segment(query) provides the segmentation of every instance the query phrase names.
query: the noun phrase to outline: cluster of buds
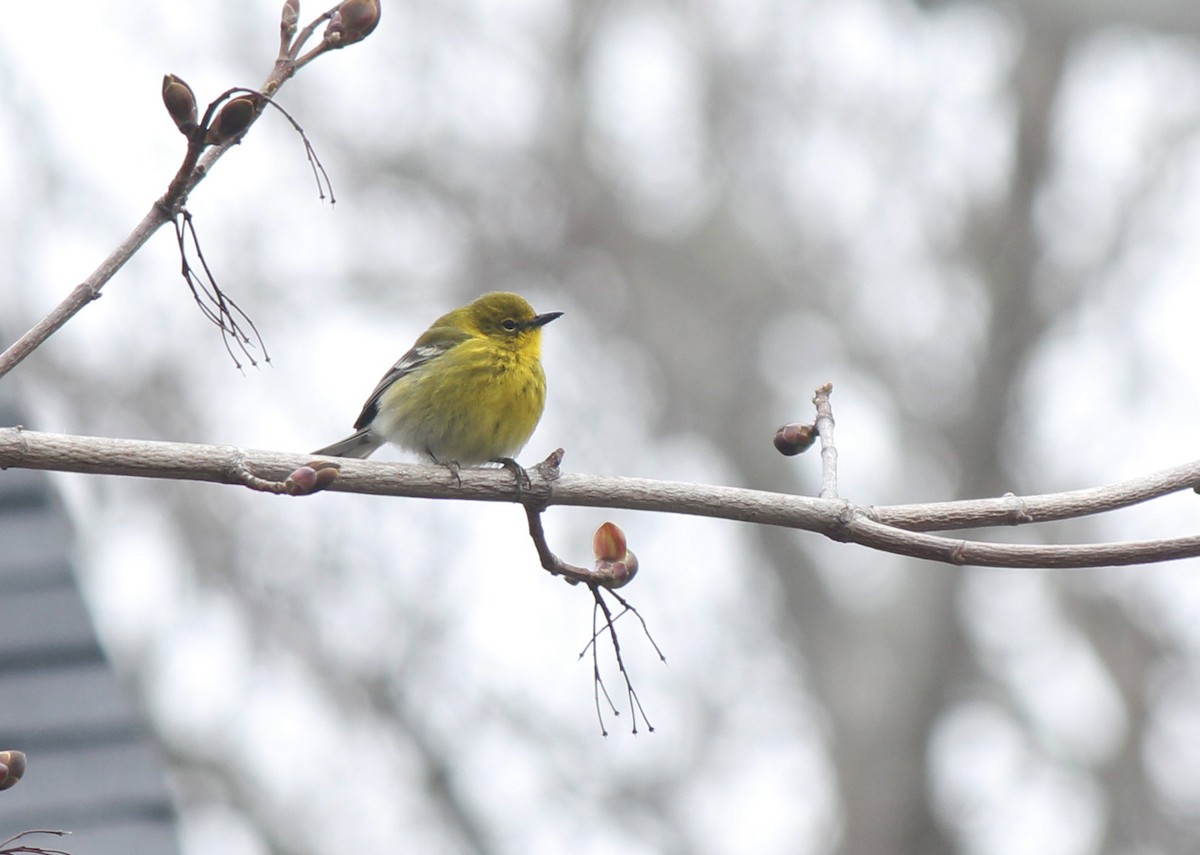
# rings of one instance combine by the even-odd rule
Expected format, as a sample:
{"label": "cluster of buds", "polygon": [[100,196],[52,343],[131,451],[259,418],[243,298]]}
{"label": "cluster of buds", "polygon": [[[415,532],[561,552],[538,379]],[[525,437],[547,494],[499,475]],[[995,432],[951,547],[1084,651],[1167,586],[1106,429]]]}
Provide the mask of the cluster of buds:
{"label": "cluster of buds", "polygon": [[[302,32],[299,44],[292,45],[292,39],[297,34],[300,12],[300,0],[285,0],[281,15],[281,32],[283,40],[280,63],[291,61],[289,76],[298,67],[325,50],[340,48],[362,41],[377,27],[381,16],[381,0],[344,0],[332,11],[322,15]],[[223,145],[235,140],[244,132],[263,109],[267,99],[259,93],[247,93],[227,101],[204,132],[203,145]],[[197,128],[198,114],[196,98],[190,86],[176,75],[168,74],[163,79],[162,98],[169,114],[179,130],[191,139]],[[322,44],[297,62],[296,53],[311,34],[317,22],[329,18]],[[275,80],[266,87],[268,94],[273,94],[281,81]]]}
{"label": "cluster of buds", "polygon": [[610,590],[622,587],[632,581],[638,570],[638,561],[634,553],[628,550],[626,537],[623,531],[613,522],[605,522],[596,531],[593,538],[593,551],[595,559],[595,573],[607,580],[601,583]]}
{"label": "cluster of buds", "polygon": [[23,752],[12,750],[0,751],[0,790],[6,790],[15,785],[23,776],[26,769],[26,757]]}
{"label": "cluster of buds", "polygon": [[381,14],[380,0],[344,0],[333,13],[324,34],[325,41],[333,47],[344,47],[366,38],[378,25]]}
{"label": "cluster of buds", "polygon": [[339,464],[326,461],[314,461],[309,464],[298,468],[291,473],[284,483],[288,493],[292,495],[307,495],[327,489],[337,478],[340,472]]}
{"label": "cluster of buds", "polygon": [[[205,134],[204,143],[208,145],[221,145],[235,139],[246,130],[265,104],[265,99],[260,93],[246,92],[226,102],[210,124]],[[163,77],[162,94],[164,105],[179,131],[190,138],[198,127],[198,112],[196,99],[192,89],[183,79],[172,73]]]}

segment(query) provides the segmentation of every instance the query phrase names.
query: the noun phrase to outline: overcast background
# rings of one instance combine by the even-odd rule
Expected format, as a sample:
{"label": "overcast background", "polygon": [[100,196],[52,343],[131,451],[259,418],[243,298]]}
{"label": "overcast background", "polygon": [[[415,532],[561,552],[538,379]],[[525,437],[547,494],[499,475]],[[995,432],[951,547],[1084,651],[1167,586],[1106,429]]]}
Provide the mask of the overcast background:
{"label": "overcast background", "polygon": [[[843,495],[871,504],[1068,489],[1113,481],[1196,457],[1200,240],[1200,15],[1193,0],[1147,2],[822,0],[571,2],[559,0],[387,0],[375,35],[302,71],[279,98],[307,130],[334,182],[336,207],[319,201],[299,140],[270,113],[189,200],[210,265],[264,334],[272,364],[238,372],[186,293],[171,232],[164,229],[72,323],[8,377],[35,429],[306,451],[344,436],[376,380],[436,315],[489,289],[519,290],[541,311],[565,311],[544,336],[550,403],[523,460],[566,447],[566,469],[816,493],[818,460],[780,458],[770,441],[778,424],[810,416],[812,388],[834,381]],[[468,853],[1180,853],[1200,844],[1200,564],[1050,574],[934,567],[786,531],[650,514],[555,508],[544,517],[551,543],[566,560],[587,561],[592,529],[610,517],[625,529],[643,569],[629,590],[670,661],[664,668],[630,622],[622,646],[656,734],[630,735],[627,710],[602,739],[594,713],[590,662],[576,660],[591,631],[590,597],[539,570],[519,507],[329,495],[297,500],[208,485],[61,476],[76,528],[81,579],[103,639],[169,760],[185,853],[427,852]],[[71,1],[6,5],[0,42],[0,331],[11,341],[92,270],[164,190],[185,149],[159,100],[161,75],[180,74],[204,103],[231,85],[259,85],[276,54],[279,2]],[[1068,541],[1195,533],[1196,497],[1189,494],[1107,519],[989,536]]]}

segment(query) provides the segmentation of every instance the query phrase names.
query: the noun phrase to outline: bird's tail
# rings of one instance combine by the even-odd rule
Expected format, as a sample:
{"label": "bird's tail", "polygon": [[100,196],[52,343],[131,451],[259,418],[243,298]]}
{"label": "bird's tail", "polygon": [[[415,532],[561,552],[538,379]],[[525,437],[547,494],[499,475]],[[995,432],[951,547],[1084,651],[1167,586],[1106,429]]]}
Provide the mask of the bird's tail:
{"label": "bird's tail", "polygon": [[384,444],[385,440],[370,433],[369,428],[364,428],[341,440],[311,453],[315,456],[325,456],[363,459],[369,456]]}

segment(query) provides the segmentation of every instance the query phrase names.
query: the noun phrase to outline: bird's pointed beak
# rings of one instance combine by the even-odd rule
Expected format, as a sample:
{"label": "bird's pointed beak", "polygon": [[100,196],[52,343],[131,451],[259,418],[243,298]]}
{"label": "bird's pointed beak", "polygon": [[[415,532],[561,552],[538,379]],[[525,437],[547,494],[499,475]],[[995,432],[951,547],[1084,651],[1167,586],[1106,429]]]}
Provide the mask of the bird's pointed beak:
{"label": "bird's pointed beak", "polygon": [[550,322],[562,316],[563,312],[548,312],[550,313],[539,314],[526,323],[526,329],[532,329],[541,327]]}

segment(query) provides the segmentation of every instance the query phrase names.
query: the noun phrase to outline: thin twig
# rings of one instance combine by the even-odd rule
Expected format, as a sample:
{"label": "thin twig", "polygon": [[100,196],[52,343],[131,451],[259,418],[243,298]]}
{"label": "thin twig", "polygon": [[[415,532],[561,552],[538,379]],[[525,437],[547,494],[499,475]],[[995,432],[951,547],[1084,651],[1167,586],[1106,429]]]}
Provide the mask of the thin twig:
{"label": "thin twig", "polygon": [[[638,610],[619,594],[615,591],[609,590],[610,594],[622,604],[622,611],[616,614],[613,619],[614,623],[628,613],[633,613],[640,622],[644,633],[662,662],[667,663],[665,655],[659,647],[649,630],[645,620]],[[592,637],[579,654],[580,660],[587,653],[589,648],[593,648],[600,633],[593,627]]]}
{"label": "thin twig", "polygon": [[71,831],[50,829],[30,829],[18,833],[0,842],[0,855],[17,855],[17,853],[28,853],[28,855],[71,855],[64,850],[49,848],[22,845],[18,846],[11,846],[11,844],[28,837],[36,835],[47,835],[61,837],[69,835]]}
{"label": "thin twig", "polygon": [[[596,604],[602,611],[605,617],[606,627],[612,643],[617,664],[626,686],[632,723],[632,734],[638,734],[637,722],[639,713],[650,733],[656,731],[646,716],[644,709],[637,694],[623,660],[618,635],[613,625],[614,619],[607,603],[604,599],[600,587],[592,583],[589,587],[592,593]],[[597,680],[600,674],[597,669]],[[606,698],[609,693],[605,692]]]}
{"label": "thin twig", "polygon": [[[516,482],[517,491],[523,498],[523,504],[527,515],[528,529],[543,568],[553,575],[561,576],[570,584],[598,584],[611,588],[611,582],[595,571],[567,563],[559,558],[549,547],[541,520],[541,515],[546,506],[546,495],[535,492],[530,474],[526,470],[523,484],[519,478]],[[534,473],[542,479],[552,481],[557,479],[564,452],[560,447],[534,468]]]}
{"label": "thin twig", "polygon": [[[542,567],[553,575],[560,576],[573,585],[581,583],[613,590],[629,583],[637,573],[637,560],[633,553],[625,550],[623,533],[612,523],[605,523],[597,533],[609,528],[621,540],[618,549],[626,555],[597,556],[595,566],[591,569],[569,564],[558,557],[549,547],[541,521],[541,514],[545,510],[550,491],[546,489],[536,490],[527,470],[523,470],[513,461],[508,461],[524,474],[515,481],[517,493],[526,511],[529,534],[534,543]],[[559,469],[564,453],[560,447],[534,468],[534,472],[548,487],[559,478]]]}
{"label": "thin twig", "polygon": [[838,498],[837,475],[837,450],[834,441],[834,421],[829,398],[833,388],[831,383],[826,383],[816,390],[813,400],[817,413],[815,427],[820,438],[821,448],[820,454],[822,474],[820,497],[824,499],[834,499]]}
{"label": "thin twig", "polygon": [[254,96],[261,99],[264,106],[270,106],[279,112],[289,123],[300,137],[305,149],[306,157],[312,170],[320,200],[325,200],[327,191],[331,206],[337,204],[331,180],[312,143],[305,130],[294,116],[276,101],[265,93],[243,88],[235,88],[226,94],[245,94]]}
{"label": "thin twig", "polygon": [[[232,338],[241,353],[247,358],[252,366],[259,364],[252,350],[262,350],[262,361],[270,363],[270,356],[255,323],[241,307],[220,288],[202,250],[190,212],[184,209],[177,216],[174,224],[181,262],[181,272],[197,305],[208,320],[220,329],[223,343],[238,369],[243,368],[230,342]],[[199,277],[189,262],[187,244],[189,239],[205,276]],[[248,333],[243,323],[249,327]]]}
{"label": "thin twig", "polygon": [[300,33],[288,52],[288,58],[296,62],[301,49],[315,33],[318,27],[322,24],[330,21],[339,7],[335,6],[313,19]]}
{"label": "thin twig", "polygon": [[[619,716],[620,712],[613,702],[604,683],[598,663],[598,652],[595,641],[601,631],[597,629],[597,617],[599,613],[599,603],[593,603],[592,616],[592,640],[590,644],[592,652],[594,701],[598,722],[601,728],[601,735],[607,738],[608,732],[605,726],[600,703],[600,696],[602,692],[605,700],[614,718]],[[580,655],[581,659],[587,649],[586,647]]]}
{"label": "thin twig", "polygon": [[[595,626],[595,617],[598,606],[593,605],[593,629],[591,637],[582,650],[578,653],[578,659],[581,659],[588,653],[589,649],[594,650],[595,645],[602,631]],[[629,609],[624,609],[614,617],[614,623],[622,617]]]}
{"label": "thin twig", "polygon": [[553,575],[563,577],[569,584],[590,583],[591,573],[585,568],[567,563],[558,558],[549,547],[541,521],[542,508],[531,503],[524,504],[526,512],[530,537],[533,541],[543,568]]}
{"label": "thin twig", "polygon": [[622,605],[623,610],[617,617],[629,612],[633,613],[638,619],[645,635],[663,663],[667,662],[665,655],[654,639],[645,620],[639,611],[616,591],[610,590],[609,593]]}
{"label": "thin twig", "polygon": [[292,115],[272,99],[267,99],[267,102],[281,113],[293,127],[300,136],[304,146],[307,159],[312,170],[315,182],[317,186],[320,200],[325,200],[327,190],[330,206],[336,205],[336,200],[331,180],[312,143],[304,129]]}

